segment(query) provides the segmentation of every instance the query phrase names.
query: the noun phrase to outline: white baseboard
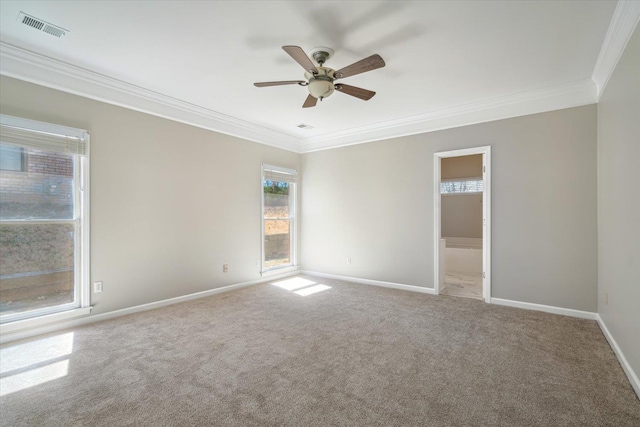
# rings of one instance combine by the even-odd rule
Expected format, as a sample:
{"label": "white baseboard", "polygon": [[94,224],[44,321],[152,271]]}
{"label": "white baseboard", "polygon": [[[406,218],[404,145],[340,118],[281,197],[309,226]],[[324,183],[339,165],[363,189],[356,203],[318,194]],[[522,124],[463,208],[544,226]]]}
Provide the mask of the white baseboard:
{"label": "white baseboard", "polygon": [[549,313],[562,315],[592,320],[597,320],[597,313],[553,306],[511,300],[491,297],[490,303],[500,305],[545,312]]}
{"label": "white baseboard", "polygon": [[613,350],[619,361],[634,390],[640,400],[640,382],[638,377],[628,362],[617,343],[613,337],[599,314],[597,314],[596,319],[598,324],[609,344]]}
{"label": "white baseboard", "polygon": [[27,328],[8,333],[4,333],[0,335],[0,344],[64,329],[76,327],[95,322],[107,320],[122,316],[154,309],[191,300],[210,296],[270,281],[276,279],[290,276],[300,274],[300,271],[289,271],[279,275],[270,276],[268,279],[263,278],[199,292],[154,302],[100,314],[59,322],[37,327]]}
{"label": "white baseboard", "polygon": [[428,288],[412,285],[381,281],[354,277],[330,274],[311,271],[303,270],[301,274],[311,275],[311,276],[348,281],[377,286],[409,291],[434,295],[434,288]]}

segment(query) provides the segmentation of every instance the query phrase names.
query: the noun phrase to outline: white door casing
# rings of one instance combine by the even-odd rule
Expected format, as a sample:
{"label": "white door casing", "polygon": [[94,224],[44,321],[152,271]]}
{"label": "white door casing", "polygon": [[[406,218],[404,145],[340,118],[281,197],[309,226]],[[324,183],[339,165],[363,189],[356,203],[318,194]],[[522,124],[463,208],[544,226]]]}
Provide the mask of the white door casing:
{"label": "white door casing", "polygon": [[441,159],[446,158],[473,155],[482,154],[483,160],[483,233],[482,246],[483,252],[482,256],[483,268],[483,298],[485,302],[491,303],[491,146],[483,146],[479,147],[434,153],[434,273],[434,292],[437,296],[440,292],[440,276],[446,272],[440,272],[440,257],[445,255],[440,253],[441,225],[441,195],[440,191],[441,183]]}

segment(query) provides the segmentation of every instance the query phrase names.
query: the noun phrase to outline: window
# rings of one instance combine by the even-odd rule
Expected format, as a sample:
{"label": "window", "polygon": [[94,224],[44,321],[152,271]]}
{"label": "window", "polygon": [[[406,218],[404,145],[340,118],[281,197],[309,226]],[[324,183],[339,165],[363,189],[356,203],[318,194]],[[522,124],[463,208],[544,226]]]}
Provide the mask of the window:
{"label": "window", "polygon": [[[88,135],[85,131],[2,115],[0,119],[0,143],[2,157],[9,152],[9,159],[2,162],[3,167],[0,171],[0,288],[0,323],[8,323],[89,306],[88,267],[88,156]],[[5,167],[5,165],[16,166],[20,157],[21,169]],[[15,174],[16,169],[24,172]]]}
{"label": "window", "polygon": [[24,149],[20,147],[2,144],[0,144],[0,170],[21,172],[25,170],[24,159]]}
{"label": "window", "polygon": [[268,165],[263,165],[262,172],[262,258],[262,272],[289,267],[296,265],[295,252],[296,185],[297,179],[297,171]]}
{"label": "window", "polygon": [[455,180],[441,181],[441,194],[460,194],[479,193],[483,192],[483,180],[479,178],[477,179]]}

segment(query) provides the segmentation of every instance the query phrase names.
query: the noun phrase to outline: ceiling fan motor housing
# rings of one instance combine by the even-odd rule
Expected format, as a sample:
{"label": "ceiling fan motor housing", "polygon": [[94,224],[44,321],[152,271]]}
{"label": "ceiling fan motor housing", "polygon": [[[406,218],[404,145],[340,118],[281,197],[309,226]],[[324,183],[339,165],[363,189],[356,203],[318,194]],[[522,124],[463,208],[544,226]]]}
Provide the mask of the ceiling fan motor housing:
{"label": "ceiling fan motor housing", "polygon": [[318,99],[322,99],[331,95],[334,91],[334,83],[335,78],[334,76],[335,70],[325,67],[319,66],[321,67],[317,67],[319,73],[313,74],[306,71],[305,76],[308,80],[308,88],[310,95]]}

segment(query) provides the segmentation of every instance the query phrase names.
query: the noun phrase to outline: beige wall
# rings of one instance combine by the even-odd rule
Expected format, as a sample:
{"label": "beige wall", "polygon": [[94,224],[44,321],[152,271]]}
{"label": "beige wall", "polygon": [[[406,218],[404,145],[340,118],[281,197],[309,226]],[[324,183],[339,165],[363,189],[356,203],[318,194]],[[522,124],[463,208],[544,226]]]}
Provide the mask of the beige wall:
{"label": "beige wall", "polygon": [[455,157],[443,158],[441,161],[441,178],[444,179],[467,178],[475,178],[482,177],[482,157],[481,153],[476,155],[472,155]]}
{"label": "beige wall", "polygon": [[[300,155],[232,137],[8,78],[1,77],[1,113],[90,130],[91,136],[91,280],[104,280],[104,293],[92,295],[92,315],[260,278],[259,268],[255,267],[255,260],[260,258],[261,239],[260,222],[260,175],[262,162],[299,169]],[[229,273],[222,273],[222,263],[229,263]]]}
{"label": "beige wall", "polygon": [[[491,144],[493,156],[493,296],[503,298],[594,311],[596,306],[596,140],[596,106],[587,106],[307,154],[299,155],[4,77],[1,81],[1,113],[86,129],[92,133],[91,151],[92,280],[104,280],[105,292],[92,296],[95,314],[259,278],[254,262],[260,255],[260,162],[302,169],[302,265],[309,270],[429,287],[433,287],[433,152]],[[230,273],[222,273],[222,263],[230,263]]]}
{"label": "beige wall", "polygon": [[457,237],[482,238],[483,225],[482,224],[483,215],[482,202],[482,194],[450,194],[441,196],[441,237]]}
{"label": "beige wall", "polygon": [[[301,157],[304,188],[302,200],[302,266],[308,270],[433,288],[433,156],[435,152],[488,145],[492,146],[492,223],[493,229],[492,296],[501,298],[590,311],[596,311],[597,286],[596,185],[596,105],[586,106],[306,154]],[[346,257],[352,257],[352,264],[347,264]]]}
{"label": "beige wall", "polygon": [[[482,194],[448,194],[441,197],[441,236],[446,237],[461,237],[482,238],[482,220],[483,216],[482,207]],[[445,158],[441,159],[441,179],[482,178],[482,155],[475,155]]]}
{"label": "beige wall", "polygon": [[[640,204],[638,185],[640,181],[640,27],[636,29],[608,83],[598,106],[598,284],[599,289],[598,312],[621,349],[636,375],[640,374]],[[608,293],[608,304],[604,299],[604,293]]]}

